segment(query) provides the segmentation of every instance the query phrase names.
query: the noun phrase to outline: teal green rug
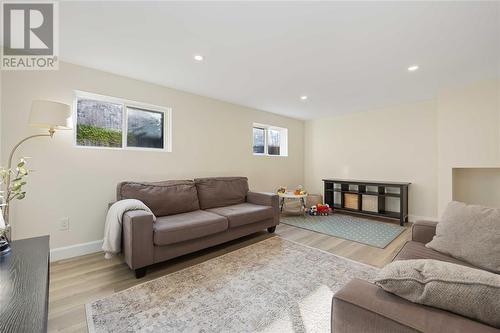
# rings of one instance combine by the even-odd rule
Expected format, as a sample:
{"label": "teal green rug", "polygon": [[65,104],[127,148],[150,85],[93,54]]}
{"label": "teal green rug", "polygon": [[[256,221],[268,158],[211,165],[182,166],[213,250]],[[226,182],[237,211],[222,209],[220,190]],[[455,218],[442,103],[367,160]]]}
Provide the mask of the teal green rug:
{"label": "teal green rug", "polygon": [[345,239],[376,247],[380,248],[384,248],[402,233],[406,229],[398,225],[375,221],[343,214],[333,214],[328,216],[291,216],[281,217],[281,223]]}

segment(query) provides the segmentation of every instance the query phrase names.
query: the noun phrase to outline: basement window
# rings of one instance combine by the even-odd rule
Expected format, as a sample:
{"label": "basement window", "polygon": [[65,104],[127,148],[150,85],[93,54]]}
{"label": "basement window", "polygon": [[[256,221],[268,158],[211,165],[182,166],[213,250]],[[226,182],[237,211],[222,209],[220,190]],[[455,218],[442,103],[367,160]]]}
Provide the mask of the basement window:
{"label": "basement window", "polygon": [[288,130],[284,128],[268,125],[253,123],[253,155],[272,156],[288,156]]}
{"label": "basement window", "polygon": [[138,150],[171,151],[171,109],[112,97],[93,94],[77,91],[75,101],[75,144],[79,147],[85,147]]}

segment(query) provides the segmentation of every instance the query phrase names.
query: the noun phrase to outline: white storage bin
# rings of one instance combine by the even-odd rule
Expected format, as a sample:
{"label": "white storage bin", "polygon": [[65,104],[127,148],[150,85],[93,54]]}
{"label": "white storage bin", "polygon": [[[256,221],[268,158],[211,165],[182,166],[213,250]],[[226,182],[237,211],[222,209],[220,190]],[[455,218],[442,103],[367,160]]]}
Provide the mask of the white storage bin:
{"label": "white storage bin", "polygon": [[377,196],[369,195],[363,195],[362,198],[362,209],[363,211],[374,212],[378,212],[378,198]]}

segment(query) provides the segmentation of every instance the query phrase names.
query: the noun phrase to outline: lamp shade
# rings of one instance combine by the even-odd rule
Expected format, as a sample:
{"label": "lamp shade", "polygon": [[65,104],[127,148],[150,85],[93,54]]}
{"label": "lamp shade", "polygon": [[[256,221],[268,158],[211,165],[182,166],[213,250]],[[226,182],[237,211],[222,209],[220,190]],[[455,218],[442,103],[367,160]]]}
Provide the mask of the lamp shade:
{"label": "lamp shade", "polygon": [[57,102],[41,100],[36,100],[32,102],[32,106],[30,115],[29,120],[29,125],[35,127],[63,130],[64,129],[71,129],[70,121],[71,115],[71,109],[69,105]]}

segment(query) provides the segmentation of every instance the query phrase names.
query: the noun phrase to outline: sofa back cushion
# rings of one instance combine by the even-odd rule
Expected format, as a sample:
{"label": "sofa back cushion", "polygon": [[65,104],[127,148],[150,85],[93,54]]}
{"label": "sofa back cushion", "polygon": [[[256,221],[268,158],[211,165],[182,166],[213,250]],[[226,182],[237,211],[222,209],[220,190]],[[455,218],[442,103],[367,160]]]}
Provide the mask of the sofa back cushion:
{"label": "sofa back cushion", "polygon": [[198,193],[198,197],[201,209],[205,209],[228,206],[243,203],[246,201],[246,196],[249,189],[248,186],[248,179],[245,177],[215,177],[211,178],[200,178],[194,179]]}
{"label": "sofa back cushion", "polygon": [[431,242],[427,243],[426,246],[434,250],[467,262],[473,265],[493,272],[500,273],[500,208],[490,208],[477,205],[468,205],[464,203],[454,201],[449,203],[443,214],[441,219],[436,228],[436,234]]}
{"label": "sofa back cushion", "polygon": [[149,207],[156,216],[164,216],[194,211],[200,209],[199,205],[196,187],[194,182],[190,180],[182,180],[178,181],[174,180],[173,181],[153,182],[122,182],[117,185],[117,200],[128,199],[136,199],[141,201]]}

